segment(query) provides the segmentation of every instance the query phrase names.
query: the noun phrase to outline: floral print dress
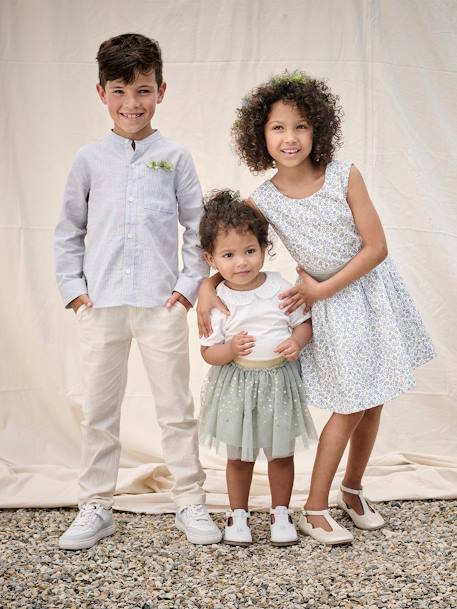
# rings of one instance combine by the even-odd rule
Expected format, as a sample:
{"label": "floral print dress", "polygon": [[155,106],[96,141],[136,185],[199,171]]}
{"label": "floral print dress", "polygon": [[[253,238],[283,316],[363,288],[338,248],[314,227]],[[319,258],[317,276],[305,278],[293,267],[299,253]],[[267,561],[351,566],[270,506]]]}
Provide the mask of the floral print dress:
{"label": "floral print dress", "polygon": [[[328,299],[318,301],[312,306],[313,340],[304,349],[301,356],[302,376],[308,404],[344,414],[360,411],[379,405],[411,389],[415,385],[414,369],[435,357],[435,350],[413,301],[392,260],[388,256],[383,262],[368,273]],[[285,196],[268,179],[251,194],[255,204],[269,222],[294,259],[308,273],[321,282],[339,271],[361,250],[362,242],[346,199],[351,164],[333,160],[326,167],[324,184],[319,191],[303,199],[291,199]]]}

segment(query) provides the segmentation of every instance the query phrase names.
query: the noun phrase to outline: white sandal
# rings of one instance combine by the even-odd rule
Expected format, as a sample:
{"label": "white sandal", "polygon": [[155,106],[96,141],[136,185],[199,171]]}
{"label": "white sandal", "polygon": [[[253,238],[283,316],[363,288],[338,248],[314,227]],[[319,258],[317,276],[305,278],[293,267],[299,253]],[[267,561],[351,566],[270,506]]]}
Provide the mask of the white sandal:
{"label": "white sandal", "polygon": [[[358,528],[365,530],[375,530],[384,526],[385,522],[381,514],[369,505],[363,494],[362,489],[358,490],[349,488],[343,485],[342,484],[338,493],[337,502],[338,506],[346,512]],[[363,509],[363,514],[358,514],[354,509],[349,507],[344,500],[343,495],[343,491],[358,496]]]}
{"label": "white sandal", "polygon": [[[298,523],[298,527],[303,534],[310,536],[319,542],[324,544],[335,545],[350,543],[353,541],[353,536],[351,532],[337,523],[331,516],[328,509],[322,510],[306,510],[304,509]],[[308,522],[307,517],[308,515],[312,516],[316,515],[324,517],[333,530],[328,531],[320,527],[313,527],[311,523]]]}
{"label": "white sandal", "polygon": [[225,527],[223,542],[227,544],[232,545],[247,546],[252,544],[252,537],[248,519],[250,518],[250,512],[243,509],[234,509],[236,510],[226,512],[227,519],[232,519],[232,522],[229,526],[228,521]]}
{"label": "white sandal", "polygon": [[[289,546],[298,543],[298,537],[296,529],[291,518],[292,511],[285,506],[278,506],[275,508],[270,508],[270,519],[271,542],[272,546]],[[274,516],[274,524],[271,520],[272,515]]]}

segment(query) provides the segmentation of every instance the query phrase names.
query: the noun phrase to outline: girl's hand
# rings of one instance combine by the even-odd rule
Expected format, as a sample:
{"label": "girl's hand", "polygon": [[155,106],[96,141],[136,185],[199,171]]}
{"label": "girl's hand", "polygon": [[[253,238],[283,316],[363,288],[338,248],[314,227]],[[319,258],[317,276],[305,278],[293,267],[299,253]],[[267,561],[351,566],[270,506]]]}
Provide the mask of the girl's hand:
{"label": "girl's hand", "polygon": [[279,298],[283,301],[279,305],[281,309],[285,309],[285,313],[289,314],[296,310],[299,306],[304,305],[305,307],[305,311],[309,311],[315,302],[323,297],[321,284],[308,274],[301,267],[297,267],[297,271],[302,281],[288,290],[279,294]]}
{"label": "girl's hand", "polygon": [[289,338],[282,342],[276,347],[274,351],[278,353],[284,357],[289,361],[296,361],[299,357],[301,350],[300,345],[293,338]]}
{"label": "girl's hand", "polygon": [[199,333],[200,337],[207,337],[211,335],[213,330],[211,325],[210,314],[211,309],[217,308],[227,316],[231,313],[217,295],[215,289],[208,279],[201,283],[198,295],[197,312],[197,317]]}
{"label": "girl's hand", "polygon": [[248,335],[247,331],[242,331],[235,336],[230,340],[231,347],[234,357],[250,355],[255,344],[255,337]]}

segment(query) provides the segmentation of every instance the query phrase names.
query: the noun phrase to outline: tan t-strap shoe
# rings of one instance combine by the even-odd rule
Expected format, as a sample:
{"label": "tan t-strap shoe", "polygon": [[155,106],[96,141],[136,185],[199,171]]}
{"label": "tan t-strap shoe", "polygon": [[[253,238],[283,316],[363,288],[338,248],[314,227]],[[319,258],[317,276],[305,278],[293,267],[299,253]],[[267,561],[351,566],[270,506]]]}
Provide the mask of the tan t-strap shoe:
{"label": "tan t-strap shoe", "polygon": [[[384,526],[385,522],[381,514],[369,505],[363,494],[362,489],[358,490],[349,488],[343,485],[342,484],[338,493],[337,502],[338,506],[346,512],[358,528],[366,530],[375,530]],[[349,507],[344,500],[343,495],[343,491],[358,496],[363,510],[363,514],[358,514],[354,509]]]}
{"label": "tan t-strap shoe", "polygon": [[[353,541],[353,536],[350,531],[338,524],[331,516],[328,509],[323,510],[303,510],[302,514],[299,520],[298,525],[299,530],[304,534],[310,536],[320,543],[331,545],[336,545],[350,543]],[[313,516],[323,516],[331,527],[332,531],[328,531],[320,527],[313,527],[311,523],[309,523],[307,517],[308,515]]]}

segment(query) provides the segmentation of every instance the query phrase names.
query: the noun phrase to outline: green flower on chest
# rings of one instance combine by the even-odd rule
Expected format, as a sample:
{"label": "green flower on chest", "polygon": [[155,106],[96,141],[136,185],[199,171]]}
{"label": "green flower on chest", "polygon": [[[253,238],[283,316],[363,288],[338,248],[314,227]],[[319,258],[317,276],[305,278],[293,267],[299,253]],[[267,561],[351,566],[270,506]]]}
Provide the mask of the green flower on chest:
{"label": "green flower on chest", "polygon": [[174,167],[173,163],[167,161],[161,160],[159,161],[151,160],[145,165],[149,168],[153,170],[157,170],[162,169],[167,171],[171,171],[175,168]]}

